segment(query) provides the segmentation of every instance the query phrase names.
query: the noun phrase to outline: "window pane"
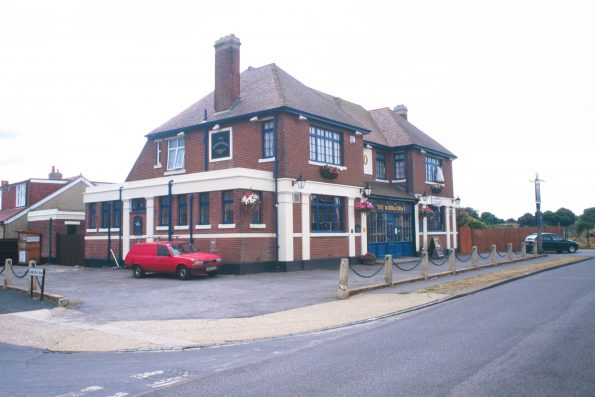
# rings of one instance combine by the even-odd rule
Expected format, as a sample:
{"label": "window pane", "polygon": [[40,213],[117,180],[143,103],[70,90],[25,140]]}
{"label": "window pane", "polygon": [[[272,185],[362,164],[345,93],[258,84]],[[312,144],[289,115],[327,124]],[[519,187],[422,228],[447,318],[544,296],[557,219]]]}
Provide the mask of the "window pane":
{"label": "window pane", "polygon": [[208,225],[209,223],[209,193],[201,193],[200,196],[200,207],[199,224],[204,225]]}
{"label": "window pane", "polygon": [[395,154],[395,179],[398,180],[406,179],[405,168],[405,157],[403,153],[399,153]]}

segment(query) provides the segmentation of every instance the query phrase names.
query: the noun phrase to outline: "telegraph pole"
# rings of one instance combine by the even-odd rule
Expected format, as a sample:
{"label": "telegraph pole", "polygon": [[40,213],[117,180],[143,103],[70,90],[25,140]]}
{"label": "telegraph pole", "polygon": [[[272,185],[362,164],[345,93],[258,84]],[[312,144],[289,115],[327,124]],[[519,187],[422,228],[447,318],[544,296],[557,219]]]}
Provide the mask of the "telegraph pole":
{"label": "telegraph pole", "polygon": [[535,180],[531,181],[535,184],[535,191],[536,213],[536,220],[538,239],[538,244],[537,246],[539,254],[543,253],[542,242],[542,227],[543,229],[542,222],[541,204],[540,189],[540,183],[546,181],[540,180],[538,173],[536,173]]}

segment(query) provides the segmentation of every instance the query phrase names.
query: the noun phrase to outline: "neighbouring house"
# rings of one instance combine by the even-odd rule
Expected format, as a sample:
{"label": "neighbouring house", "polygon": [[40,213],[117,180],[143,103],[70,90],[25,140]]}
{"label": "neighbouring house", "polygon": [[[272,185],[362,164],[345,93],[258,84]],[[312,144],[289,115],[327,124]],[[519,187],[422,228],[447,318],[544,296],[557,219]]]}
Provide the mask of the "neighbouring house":
{"label": "neighbouring house", "polygon": [[369,111],[359,105],[308,87],[274,64],[240,71],[240,41],[233,34],[215,42],[215,89],[190,107],[146,135],[146,143],[124,183],[89,187],[85,195],[87,228],[85,240],[86,264],[99,265],[109,262],[111,250],[121,259],[134,243],[159,239],[177,239],[190,241],[200,249],[220,253],[225,261],[224,271],[238,274],[272,270],[287,271],[331,264],[336,266],[340,257],[357,258],[368,251],[378,255],[408,256],[417,254],[435,236],[445,248],[457,247],[457,235],[452,170],[453,154],[409,122],[405,105]]}
{"label": "neighbouring house", "polygon": [[85,226],[85,206],[83,202],[83,194],[87,188],[96,185],[82,176],[78,176],[64,179],[59,171],[53,167],[47,179],[33,178],[16,183],[0,182],[0,246],[0,250],[12,252],[3,252],[3,259],[10,256],[15,262],[20,261],[13,248],[6,247],[16,247],[16,240],[21,232],[29,232],[39,236],[41,261],[69,265],[83,264],[84,258],[84,245],[83,241]]}

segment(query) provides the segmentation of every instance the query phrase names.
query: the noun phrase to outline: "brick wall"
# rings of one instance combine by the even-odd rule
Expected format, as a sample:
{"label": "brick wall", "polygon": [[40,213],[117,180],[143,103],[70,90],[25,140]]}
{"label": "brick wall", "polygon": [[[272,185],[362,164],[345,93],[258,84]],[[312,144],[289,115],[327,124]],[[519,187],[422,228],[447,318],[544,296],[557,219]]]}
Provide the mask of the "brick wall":
{"label": "brick wall", "polygon": [[311,259],[320,259],[338,257],[345,257],[349,254],[348,237],[317,237],[311,239]]}

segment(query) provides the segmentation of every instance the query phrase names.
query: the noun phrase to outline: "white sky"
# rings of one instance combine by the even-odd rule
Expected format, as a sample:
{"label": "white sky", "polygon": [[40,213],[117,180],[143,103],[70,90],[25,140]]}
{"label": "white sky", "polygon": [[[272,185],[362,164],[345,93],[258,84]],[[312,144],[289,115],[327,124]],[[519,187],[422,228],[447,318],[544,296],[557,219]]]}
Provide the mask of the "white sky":
{"label": "white sky", "polygon": [[94,181],[123,182],[143,146],[145,135],[214,89],[214,41],[233,32],[241,41],[241,70],[274,62],[306,85],[373,109],[404,104],[409,108],[409,120],[458,156],[454,164],[454,186],[464,205],[507,219],[535,211],[533,186],[529,181],[539,172],[542,183],[542,209],[554,211],[563,206],[580,215],[585,208],[595,207],[593,180],[595,173],[594,143],[595,109],[595,3],[587,0],[531,1],[442,1],[278,1],[54,1],[0,0],[0,178],[15,182],[33,177],[45,178],[54,164],[66,177],[81,174]]}

